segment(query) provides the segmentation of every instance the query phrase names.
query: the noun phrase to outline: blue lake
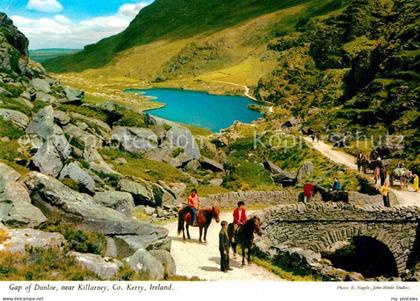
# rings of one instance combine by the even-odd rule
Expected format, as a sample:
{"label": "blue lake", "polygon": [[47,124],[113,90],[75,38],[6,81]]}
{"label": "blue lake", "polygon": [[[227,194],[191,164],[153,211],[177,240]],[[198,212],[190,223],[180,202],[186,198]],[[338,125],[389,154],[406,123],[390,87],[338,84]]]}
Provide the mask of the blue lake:
{"label": "blue lake", "polygon": [[235,96],[213,95],[201,92],[173,89],[159,89],[144,89],[140,90],[134,89],[129,89],[125,92],[140,93],[143,95],[151,97],[155,101],[166,104],[164,107],[147,111],[152,115],[181,123],[188,124],[212,130],[213,132],[217,132],[232,125],[237,120],[245,123],[249,123],[259,118],[261,114],[248,108],[253,102],[247,98],[239,96]]}

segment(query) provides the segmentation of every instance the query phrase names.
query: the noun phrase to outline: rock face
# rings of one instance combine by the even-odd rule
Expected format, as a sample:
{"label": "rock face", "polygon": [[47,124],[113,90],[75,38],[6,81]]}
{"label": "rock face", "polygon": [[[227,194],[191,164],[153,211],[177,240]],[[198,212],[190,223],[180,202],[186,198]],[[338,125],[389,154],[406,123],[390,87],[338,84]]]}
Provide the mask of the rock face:
{"label": "rock face", "polygon": [[134,201],[133,197],[130,193],[124,192],[112,191],[107,192],[97,192],[94,197],[95,202],[100,204],[106,207],[111,208],[120,212],[128,216],[131,216],[132,209],[134,208]]}
{"label": "rock face", "polygon": [[69,256],[73,256],[80,265],[93,272],[103,279],[108,280],[110,279],[118,273],[119,269],[122,265],[122,263],[116,259],[104,258],[99,255],[83,253],[75,252],[73,251],[68,253]]}
{"label": "rock face", "polygon": [[46,218],[39,209],[32,205],[28,192],[23,184],[19,182],[20,176],[16,171],[4,164],[0,162],[0,222],[4,223],[5,225],[17,227],[35,227],[46,221]]}
{"label": "rock face", "polygon": [[159,260],[162,265],[164,269],[164,273],[165,277],[175,276],[176,272],[176,265],[174,260],[168,251],[160,250],[152,250],[151,249],[150,254],[158,260]]}
{"label": "rock face", "polygon": [[45,215],[51,219],[58,218],[69,221],[89,230],[110,235],[139,235],[147,237],[152,237],[156,240],[161,240],[167,237],[168,231],[162,228],[139,222],[133,219],[127,218],[124,214],[96,203],[90,196],[72,190],[55,179],[39,173],[31,172],[24,181],[31,191],[31,196],[33,203],[43,211]]}
{"label": "rock face", "polygon": [[134,201],[136,205],[147,205],[156,206],[155,199],[152,187],[148,183],[144,182],[136,182],[126,179],[121,179],[119,189],[121,191],[130,193],[134,197]]}
{"label": "rock face", "polygon": [[34,134],[43,139],[43,143],[33,158],[34,165],[38,167],[41,172],[52,176],[57,177],[64,166],[63,162],[68,158],[71,152],[70,144],[69,144],[60,127],[57,126],[54,122],[54,111],[52,107],[48,106],[37,113],[26,129],[26,134]]}
{"label": "rock face", "polygon": [[146,128],[124,127],[115,127],[112,132],[112,139],[119,142],[122,148],[127,151],[133,153],[143,153],[148,150],[157,148],[158,138],[155,133],[151,130]]}
{"label": "rock face", "polygon": [[92,193],[96,192],[95,191],[95,182],[92,178],[85,170],[81,168],[77,162],[74,162],[70,163],[64,167],[60,174],[60,179],[63,179],[67,177],[75,181],[80,184],[88,191]]}
{"label": "rock face", "polygon": [[163,266],[160,261],[153,256],[147,251],[143,249],[138,249],[133,255],[129,257],[127,261],[129,266],[145,279],[152,280],[160,280],[164,278],[164,270]]}
{"label": "rock face", "polygon": [[4,119],[5,120],[10,121],[12,124],[21,129],[25,129],[28,126],[29,122],[29,118],[24,114],[15,110],[5,109],[0,108],[0,117]]}
{"label": "rock face", "polygon": [[50,233],[36,230],[32,229],[12,229],[8,230],[2,230],[7,232],[9,238],[4,241],[0,242],[0,251],[5,251],[13,253],[20,253],[24,252],[26,247],[49,248],[56,247],[61,248],[65,246],[67,242],[61,234],[57,233]]}
{"label": "rock face", "polygon": [[66,87],[64,90],[64,94],[66,97],[68,101],[64,101],[66,102],[74,104],[81,104],[81,103],[84,98],[84,91],[79,90],[77,89]]}
{"label": "rock face", "polygon": [[214,172],[223,172],[224,170],[224,169],[223,165],[218,162],[215,161],[208,158],[202,158],[200,161],[201,166],[205,169],[208,169]]}

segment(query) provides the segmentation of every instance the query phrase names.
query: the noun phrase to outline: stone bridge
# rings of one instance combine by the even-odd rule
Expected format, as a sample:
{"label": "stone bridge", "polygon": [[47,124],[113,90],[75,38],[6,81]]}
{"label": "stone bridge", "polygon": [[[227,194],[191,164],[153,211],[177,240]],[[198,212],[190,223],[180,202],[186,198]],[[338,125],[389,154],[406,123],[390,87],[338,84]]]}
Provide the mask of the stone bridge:
{"label": "stone bridge", "polygon": [[399,276],[415,266],[419,259],[420,250],[419,245],[420,235],[419,230],[420,212],[419,208],[410,207],[406,208],[387,208],[380,206],[358,207],[350,204],[317,202],[306,205],[302,204],[287,205],[275,207],[266,211],[263,217],[264,243],[268,246],[276,248],[283,247],[310,250],[316,253],[333,252],[349,244],[357,237],[366,237],[374,239],[385,245],[392,254],[394,263]]}

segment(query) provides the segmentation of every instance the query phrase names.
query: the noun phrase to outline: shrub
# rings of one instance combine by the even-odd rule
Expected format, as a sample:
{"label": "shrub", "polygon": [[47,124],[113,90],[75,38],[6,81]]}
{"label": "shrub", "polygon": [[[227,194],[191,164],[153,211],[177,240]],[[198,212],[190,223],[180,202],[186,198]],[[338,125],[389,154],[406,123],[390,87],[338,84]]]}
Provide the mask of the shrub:
{"label": "shrub", "polygon": [[104,255],[106,251],[107,243],[105,235],[98,233],[90,231],[80,229],[75,225],[70,224],[62,222],[55,223],[48,223],[41,226],[40,229],[41,230],[49,232],[58,232],[62,234],[69,243],[70,249],[78,252],[85,253],[91,253],[100,255]]}

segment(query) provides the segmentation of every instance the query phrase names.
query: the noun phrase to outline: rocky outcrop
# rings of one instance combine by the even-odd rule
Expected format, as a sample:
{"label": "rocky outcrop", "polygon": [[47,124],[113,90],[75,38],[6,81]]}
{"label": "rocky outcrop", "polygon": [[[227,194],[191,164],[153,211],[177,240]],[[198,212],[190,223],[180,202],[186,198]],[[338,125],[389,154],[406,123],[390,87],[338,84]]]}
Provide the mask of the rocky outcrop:
{"label": "rocky outcrop", "polygon": [[105,192],[97,192],[94,197],[94,201],[106,207],[111,208],[124,214],[128,216],[131,216],[132,211],[135,206],[133,196],[129,193],[125,192],[113,191],[109,191]]}
{"label": "rocky outcrop", "polygon": [[30,197],[28,192],[23,184],[19,182],[21,176],[14,170],[3,163],[0,163],[0,222],[4,223],[5,225],[17,227],[35,227],[46,221],[46,218],[39,209],[32,205]]}
{"label": "rocky outcrop", "polygon": [[126,179],[121,179],[119,186],[119,190],[121,191],[130,193],[134,198],[135,205],[147,205],[156,206],[161,204],[156,204],[154,195],[153,188],[150,184],[144,181],[134,181]]}
{"label": "rocky outcrop", "polygon": [[160,261],[153,256],[147,251],[144,249],[139,249],[131,256],[127,260],[128,265],[134,270],[143,278],[149,280],[162,280],[164,277],[164,270],[163,266]]}
{"label": "rocky outcrop", "polygon": [[43,143],[36,153],[33,158],[33,162],[36,167],[38,167],[41,172],[52,176],[57,177],[61,171],[64,165],[63,162],[70,156],[71,150],[70,146],[61,128],[54,123],[55,118],[52,106],[48,106],[37,113],[26,129],[26,134],[33,134],[39,136],[43,141]]}
{"label": "rocky outcrop", "polygon": [[110,279],[118,273],[123,264],[119,261],[115,259],[109,258],[103,258],[102,256],[94,254],[82,253],[71,251],[67,255],[74,257],[76,261],[83,267],[93,272],[101,278],[101,279],[108,280]]}
{"label": "rocky outcrop", "polygon": [[76,192],[55,179],[39,173],[32,172],[26,177],[25,182],[31,192],[31,198],[33,203],[42,210],[45,215],[51,219],[61,219],[78,225],[89,230],[110,235],[141,235],[156,240],[163,240],[167,237],[168,233],[165,229],[136,221],[115,210],[103,206],[95,202],[93,198],[88,195]]}
{"label": "rocky outcrop", "polygon": [[62,170],[60,174],[60,179],[63,179],[67,177],[75,181],[81,185],[84,189],[91,193],[95,193],[95,182],[89,174],[88,172],[81,168],[79,164],[76,162],[72,162],[65,166]]}
{"label": "rocky outcrop", "polygon": [[29,123],[29,117],[24,114],[15,110],[5,109],[0,108],[0,118],[2,118],[5,120],[9,121],[15,126],[19,128],[24,130],[28,125]]}
{"label": "rocky outcrop", "polygon": [[148,150],[152,149],[156,149],[158,144],[158,138],[156,134],[151,130],[147,128],[123,127],[115,127],[112,131],[112,140],[117,141],[121,146],[125,150],[132,153],[143,153]]}
{"label": "rocky outcrop", "polygon": [[164,276],[166,277],[170,277],[175,275],[176,273],[176,265],[174,260],[168,251],[162,250],[152,250],[150,251],[149,251],[151,255],[157,259],[162,265],[164,269]]}
{"label": "rocky outcrop", "polygon": [[223,165],[216,161],[208,158],[203,158],[205,157],[201,158],[199,162],[200,162],[202,168],[207,169],[214,172],[223,172],[224,170],[224,169]]}
{"label": "rocky outcrop", "polygon": [[58,233],[50,233],[32,229],[3,229],[4,232],[7,233],[8,238],[4,241],[0,241],[0,251],[6,251],[12,253],[23,253],[27,247],[44,248],[63,248],[67,243],[62,235]]}

